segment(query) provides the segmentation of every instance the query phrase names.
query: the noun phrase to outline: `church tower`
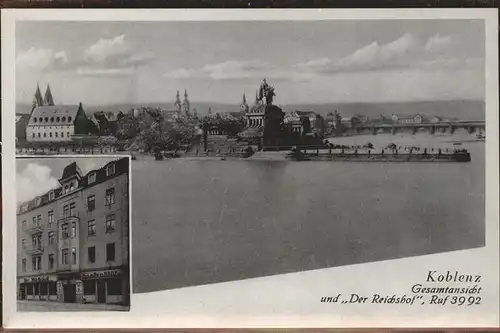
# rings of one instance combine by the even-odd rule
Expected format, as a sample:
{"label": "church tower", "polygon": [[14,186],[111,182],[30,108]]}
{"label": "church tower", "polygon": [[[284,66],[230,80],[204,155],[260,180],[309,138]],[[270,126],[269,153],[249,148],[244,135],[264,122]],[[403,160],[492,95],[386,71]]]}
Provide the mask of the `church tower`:
{"label": "church tower", "polygon": [[43,98],[41,93],[40,90],[38,83],[37,82],[37,86],[35,94],[33,100],[33,109],[36,107],[41,106],[45,105],[44,104]]}
{"label": "church tower", "polygon": [[241,112],[245,114],[249,111],[249,107],[246,100],[246,96],[244,92],[242,102],[240,106],[240,112]]}
{"label": "church tower", "polygon": [[174,104],[174,108],[178,115],[180,116],[182,108],[181,102],[180,99],[179,91],[177,91],[176,99]]}
{"label": "church tower", "polygon": [[184,99],[184,100],[182,104],[182,110],[184,115],[189,115],[190,109],[190,103],[188,99],[188,96],[187,91],[185,88]]}
{"label": "church tower", "polygon": [[44,105],[53,106],[54,106],[53,96],[52,95],[49,84],[47,84],[47,88],[45,93],[44,104]]}

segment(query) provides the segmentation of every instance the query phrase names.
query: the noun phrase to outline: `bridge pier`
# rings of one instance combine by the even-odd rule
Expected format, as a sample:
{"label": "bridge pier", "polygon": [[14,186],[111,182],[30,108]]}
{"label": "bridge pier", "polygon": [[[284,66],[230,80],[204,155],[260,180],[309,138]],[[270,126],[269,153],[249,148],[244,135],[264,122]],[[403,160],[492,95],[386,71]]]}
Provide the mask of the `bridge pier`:
{"label": "bridge pier", "polygon": [[391,132],[392,134],[393,135],[397,133],[397,127],[396,126],[392,126]]}
{"label": "bridge pier", "polygon": [[436,128],[437,127],[433,126],[430,128],[430,132],[433,136],[435,134]]}
{"label": "bridge pier", "polygon": [[377,131],[374,125],[372,128],[372,135],[376,135],[377,133]]}
{"label": "bridge pier", "polygon": [[417,127],[415,126],[413,126],[412,129],[412,134],[415,135],[417,131]]}

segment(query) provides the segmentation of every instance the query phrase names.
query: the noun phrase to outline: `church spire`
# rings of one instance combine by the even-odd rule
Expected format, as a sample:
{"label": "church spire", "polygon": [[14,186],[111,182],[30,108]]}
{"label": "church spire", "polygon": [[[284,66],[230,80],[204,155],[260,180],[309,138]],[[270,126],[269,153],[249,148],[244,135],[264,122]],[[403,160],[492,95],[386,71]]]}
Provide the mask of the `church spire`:
{"label": "church spire", "polygon": [[246,97],[245,93],[243,93],[243,97],[242,104],[245,105],[247,104]]}
{"label": "church spire", "polygon": [[37,82],[37,86],[35,94],[33,100],[33,108],[37,107],[38,106],[43,106],[44,104],[42,95],[40,91],[39,85]]}
{"label": "church spire", "polygon": [[185,89],[184,96],[185,100],[189,99],[188,98],[187,89]]}
{"label": "church spire", "polygon": [[53,106],[54,104],[53,98],[52,95],[49,84],[47,84],[47,88],[45,93],[44,104],[46,105]]}

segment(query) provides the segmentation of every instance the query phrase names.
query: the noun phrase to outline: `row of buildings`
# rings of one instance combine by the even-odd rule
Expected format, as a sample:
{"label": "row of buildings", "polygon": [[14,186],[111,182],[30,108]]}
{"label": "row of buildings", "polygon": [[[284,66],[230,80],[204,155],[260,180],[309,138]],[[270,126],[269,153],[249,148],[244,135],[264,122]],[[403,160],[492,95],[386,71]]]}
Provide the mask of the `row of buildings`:
{"label": "row of buildings", "polygon": [[101,167],[83,174],[75,161],[67,165],[62,172],[58,187],[19,205],[17,215],[17,275],[18,299],[83,303],[101,303],[129,305],[130,286],[129,263],[129,158],[122,158],[108,163]]}

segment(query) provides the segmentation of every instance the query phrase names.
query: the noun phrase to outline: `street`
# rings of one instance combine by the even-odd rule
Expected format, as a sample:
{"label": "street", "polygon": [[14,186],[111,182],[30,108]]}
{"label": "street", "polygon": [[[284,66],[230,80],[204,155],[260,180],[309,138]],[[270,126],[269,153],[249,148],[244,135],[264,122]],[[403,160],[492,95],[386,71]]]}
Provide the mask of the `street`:
{"label": "street", "polygon": [[19,312],[46,312],[81,311],[129,311],[129,307],[120,305],[98,304],[91,304],[69,303],[63,303],[50,301],[17,301],[17,308]]}

